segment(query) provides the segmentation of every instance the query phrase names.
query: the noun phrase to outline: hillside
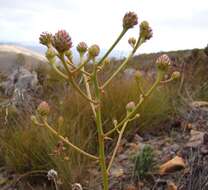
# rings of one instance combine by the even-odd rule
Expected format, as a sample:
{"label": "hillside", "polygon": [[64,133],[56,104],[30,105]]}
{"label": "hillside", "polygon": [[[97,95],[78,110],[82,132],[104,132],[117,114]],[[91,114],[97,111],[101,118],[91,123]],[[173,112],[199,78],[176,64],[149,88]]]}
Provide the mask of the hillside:
{"label": "hillside", "polygon": [[[115,118],[119,121],[125,112],[126,104],[130,101],[137,101],[139,97],[138,89],[133,76],[135,71],[139,69],[143,75],[143,86],[145,90],[150,86],[155,78],[155,59],[163,53],[167,53],[172,61],[171,69],[167,76],[171,75],[172,71],[179,70],[181,74],[181,79],[167,85],[160,85],[145,104],[139,110],[140,118],[129,124],[125,135],[122,141],[110,174],[111,180],[110,189],[115,190],[123,189],[128,190],[140,189],[145,190],[173,188],[177,186],[179,190],[185,190],[190,186],[194,190],[201,189],[201,183],[191,183],[200,176],[207,189],[206,181],[208,156],[207,131],[207,121],[208,111],[207,107],[208,95],[207,74],[208,64],[208,58],[202,49],[169,52],[162,52],[151,54],[143,54],[135,57],[131,60],[125,71],[120,74],[104,92],[102,109],[103,113],[104,129],[106,131],[112,128],[112,122]],[[1,45],[0,50],[1,94],[0,157],[1,162],[0,175],[0,189],[9,189],[28,190],[28,186],[38,190],[53,189],[53,183],[48,182],[46,176],[48,171],[55,169],[58,173],[58,181],[61,189],[67,190],[71,183],[79,183],[93,190],[97,190],[101,183],[97,168],[93,162],[69,148],[42,127],[35,126],[31,121],[31,115],[36,114],[37,105],[42,101],[47,101],[51,108],[50,123],[75,144],[79,147],[90,152],[97,153],[96,147],[97,143],[95,125],[89,105],[82,97],[75,92],[52,71],[44,68],[47,64],[44,57],[27,49],[14,46]],[[117,67],[122,62],[114,57],[101,75],[100,82],[112,73],[113,68]],[[111,153],[116,140],[108,139],[106,147],[108,153]],[[169,164],[176,160],[176,167],[165,169],[163,168]],[[199,172],[200,167],[204,168],[203,172]],[[86,69],[92,69],[90,64]],[[77,75],[77,82],[81,81]],[[195,161],[199,164],[194,167]]]}
{"label": "hillside", "polygon": [[32,70],[33,69],[39,67],[37,66],[46,62],[46,60],[44,56],[28,49],[21,47],[10,45],[0,45],[0,69],[4,74],[8,74],[9,73],[13,70],[16,69],[21,66],[27,67],[27,68]]}

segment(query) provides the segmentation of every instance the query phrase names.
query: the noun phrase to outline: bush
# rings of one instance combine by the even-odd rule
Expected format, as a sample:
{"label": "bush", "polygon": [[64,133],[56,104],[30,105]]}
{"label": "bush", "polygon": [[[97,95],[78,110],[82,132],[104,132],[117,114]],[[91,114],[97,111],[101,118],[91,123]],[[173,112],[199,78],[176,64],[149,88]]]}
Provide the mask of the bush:
{"label": "bush", "polygon": [[142,151],[137,154],[135,158],[134,176],[137,179],[142,179],[148,176],[149,173],[153,170],[154,162],[154,149],[147,145],[145,145],[142,150]]}

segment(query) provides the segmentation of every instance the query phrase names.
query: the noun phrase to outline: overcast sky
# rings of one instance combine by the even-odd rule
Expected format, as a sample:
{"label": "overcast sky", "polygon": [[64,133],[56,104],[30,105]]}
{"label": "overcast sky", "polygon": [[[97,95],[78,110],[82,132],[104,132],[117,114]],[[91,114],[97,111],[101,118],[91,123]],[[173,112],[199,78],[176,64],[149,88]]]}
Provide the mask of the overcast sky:
{"label": "overcast sky", "polygon": [[[0,41],[38,43],[39,34],[43,31],[49,31],[53,33],[60,29],[66,29],[72,38],[75,46],[79,41],[85,41],[89,44],[97,43],[104,48],[108,48],[120,32],[122,28],[122,19],[124,14],[128,11],[133,11],[138,14],[139,22],[143,20],[147,20],[153,28],[154,37],[143,46],[141,52],[152,52],[181,49],[202,48],[208,43],[208,0],[0,0]],[[128,37],[134,36],[138,36],[138,26],[128,32],[126,37],[117,48],[119,50],[128,50],[130,48],[127,42]]]}

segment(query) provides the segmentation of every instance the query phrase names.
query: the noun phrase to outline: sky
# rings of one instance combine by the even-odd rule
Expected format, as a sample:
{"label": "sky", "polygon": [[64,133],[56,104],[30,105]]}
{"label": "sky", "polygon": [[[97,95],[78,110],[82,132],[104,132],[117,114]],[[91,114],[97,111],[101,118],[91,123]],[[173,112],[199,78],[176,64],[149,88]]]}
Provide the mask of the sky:
{"label": "sky", "polygon": [[[145,53],[163,51],[184,49],[201,48],[205,47],[208,42],[208,0],[0,0],[0,41],[16,42],[38,44],[38,39],[41,32],[46,31],[54,33],[58,30],[63,29],[68,31],[72,39],[74,46],[81,41],[85,41],[88,45],[97,43],[102,48],[107,49],[116,38],[122,29],[122,19],[125,13],[129,11],[134,11],[138,16],[139,23],[144,20],[148,21],[153,30],[153,38],[143,45],[140,51]],[[139,31],[139,25],[128,31],[126,36],[117,47],[117,50],[124,51],[131,50],[127,42],[129,37],[138,37]]]}

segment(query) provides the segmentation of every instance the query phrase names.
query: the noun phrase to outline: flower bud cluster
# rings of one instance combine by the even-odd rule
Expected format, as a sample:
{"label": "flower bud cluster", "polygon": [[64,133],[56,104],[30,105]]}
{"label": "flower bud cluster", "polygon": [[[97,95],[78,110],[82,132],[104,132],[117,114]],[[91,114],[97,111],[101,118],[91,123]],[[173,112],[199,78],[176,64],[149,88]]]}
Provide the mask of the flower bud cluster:
{"label": "flower bud cluster", "polygon": [[95,44],[91,46],[88,48],[88,57],[93,59],[94,58],[98,56],[100,52],[100,49],[98,45]]}
{"label": "flower bud cluster", "polygon": [[56,170],[52,169],[50,169],[47,174],[48,180],[53,180],[57,178],[58,176],[58,174]]}
{"label": "flower bud cluster", "polygon": [[68,33],[64,30],[60,30],[54,35],[52,43],[54,47],[59,53],[63,53],[68,50],[72,47],[72,43],[71,38]]}
{"label": "flower bud cluster", "polygon": [[181,76],[180,72],[176,71],[174,71],[171,76],[171,79],[176,80],[180,78]]}
{"label": "flower bud cluster", "polygon": [[48,60],[53,60],[55,58],[56,54],[52,47],[49,47],[46,52],[45,55]]}
{"label": "flower bud cluster", "polygon": [[123,18],[123,27],[124,29],[128,29],[132,28],[136,25],[138,24],[138,19],[137,14],[136,14],[133,12],[128,12],[128,14],[127,12]]}
{"label": "flower bud cluster", "polygon": [[144,40],[145,41],[150,39],[150,37],[151,39],[153,35],[152,28],[148,25],[150,24],[146,21],[143,21],[140,25],[140,35]]}
{"label": "flower bud cluster", "polygon": [[48,46],[52,43],[53,37],[53,35],[52,34],[47,32],[43,32],[40,36],[39,38],[39,42],[44,45]]}
{"label": "flower bud cluster", "polygon": [[156,63],[158,70],[166,72],[168,69],[171,63],[169,56],[165,54],[161,55],[158,59],[157,57]]}
{"label": "flower bud cluster", "polygon": [[42,33],[39,38],[40,43],[48,47],[50,47],[52,45],[59,53],[63,53],[68,50],[72,47],[72,43],[71,38],[68,33],[64,30],[60,30],[53,36],[51,33],[45,32]]}
{"label": "flower bud cluster", "polygon": [[130,37],[132,38],[129,38],[128,42],[133,49],[136,43],[136,39],[134,37]]}
{"label": "flower bud cluster", "polygon": [[87,44],[84,42],[80,42],[77,46],[76,48],[79,53],[82,54],[86,53],[88,48]]}
{"label": "flower bud cluster", "polygon": [[[152,28],[148,25],[150,24],[146,21],[142,21],[140,25],[140,38],[142,41],[140,42],[144,42],[150,39],[150,37],[151,39],[153,35]],[[138,24],[138,19],[137,15],[133,12],[130,12],[126,13],[123,19],[123,28],[127,30],[128,29],[132,28],[136,25]],[[136,39],[134,38],[129,38],[128,43],[134,48],[136,44]]]}
{"label": "flower bud cluster", "polygon": [[37,109],[37,113],[41,116],[48,116],[48,115],[50,112],[50,108],[47,102],[46,101],[42,101],[38,106]]}
{"label": "flower bud cluster", "polygon": [[130,102],[126,105],[126,108],[127,112],[132,112],[135,108],[135,103],[132,101]]}

